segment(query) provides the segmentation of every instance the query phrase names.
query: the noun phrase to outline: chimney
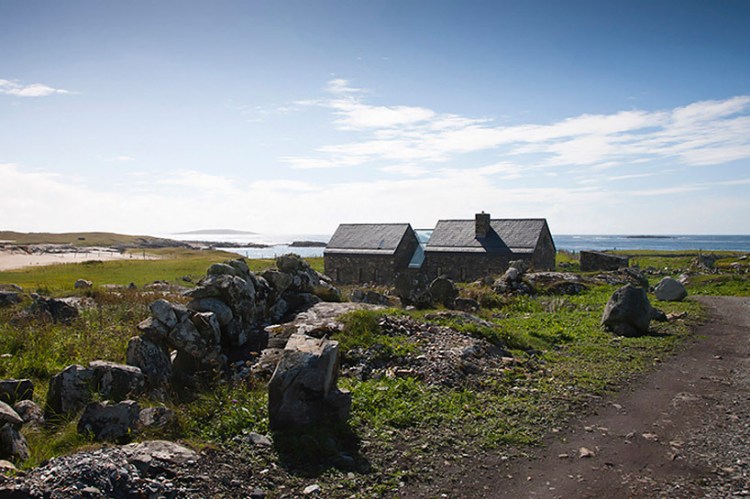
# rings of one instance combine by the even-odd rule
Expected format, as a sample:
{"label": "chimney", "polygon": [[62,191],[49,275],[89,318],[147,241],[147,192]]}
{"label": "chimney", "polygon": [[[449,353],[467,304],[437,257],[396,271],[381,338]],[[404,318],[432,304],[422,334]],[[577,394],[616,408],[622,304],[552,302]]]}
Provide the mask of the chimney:
{"label": "chimney", "polygon": [[486,237],[490,230],[490,214],[486,213],[482,212],[475,215],[475,234],[476,238],[481,239]]}

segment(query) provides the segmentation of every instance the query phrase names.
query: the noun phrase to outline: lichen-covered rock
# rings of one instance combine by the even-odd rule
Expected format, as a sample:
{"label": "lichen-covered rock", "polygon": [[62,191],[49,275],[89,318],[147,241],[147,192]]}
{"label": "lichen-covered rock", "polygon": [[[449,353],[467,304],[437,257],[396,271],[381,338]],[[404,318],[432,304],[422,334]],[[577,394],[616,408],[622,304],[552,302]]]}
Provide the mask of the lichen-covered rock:
{"label": "lichen-covered rock", "polygon": [[195,299],[188,303],[187,308],[197,312],[211,312],[215,314],[220,326],[226,326],[231,322],[234,317],[232,310],[226,303],[214,297]]}
{"label": "lichen-covered rock", "polygon": [[126,355],[126,364],[133,366],[138,367],[145,376],[148,388],[159,388],[165,386],[168,382],[172,372],[171,360],[165,347],[143,337],[134,337],[129,340]]}
{"label": "lichen-covered rock", "polygon": [[348,419],[352,396],[348,393],[340,391],[336,385],[338,377],[339,359],[338,342],[325,339],[318,339],[299,334],[291,335],[282,357],[269,383],[269,417],[271,428],[275,430],[296,429],[318,424],[328,424]]}
{"label": "lichen-covered rock", "polygon": [[172,304],[168,301],[164,299],[159,299],[151,303],[150,310],[153,318],[160,322],[169,329],[173,328],[177,325],[178,319]]}
{"label": "lichen-covered rock", "polygon": [[89,403],[85,408],[77,426],[78,432],[82,434],[91,433],[96,441],[119,441],[126,440],[130,433],[136,429],[140,410],[138,403],[130,399],[120,402],[114,403],[110,401]]}
{"label": "lichen-covered rock", "polygon": [[54,414],[67,415],[75,413],[85,406],[92,399],[92,394],[93,370],[79,365],[72,365],[67,367],[61,372],[51,378],[49,384],[46,401],[46,411]]}
{"label": "lichen-covered rock", "polygon": [[165,341],[169,331],[169,328],[159,320],[153,317],[149,317],[138,324],[138,329],[144,336],[157,343]]}
{"label": "lichen-covered rock", "polygon": [[134,366],[119,364],[107,361],[95,360],[88,365],[94,371],[94,386],[102,398],[116,401],[120,401],[140,395],[145,390],[145,378],[140,368]]}
{"label": "lichen-covered rock", "polygon": [[176,413],[171,408],[156,406],[158,407],[150,407],[142,409],[139,414],[138,423],[139,428],[162,428],[170,426],[176,423],[177,419]]}
{"label": "lichen-covered rock", "polygon": [[640,336],[648,333],[652,312],[652,308],[644,289],[627,284],[614,292],[605,307],[601,323],[611,331],[623,336]]}

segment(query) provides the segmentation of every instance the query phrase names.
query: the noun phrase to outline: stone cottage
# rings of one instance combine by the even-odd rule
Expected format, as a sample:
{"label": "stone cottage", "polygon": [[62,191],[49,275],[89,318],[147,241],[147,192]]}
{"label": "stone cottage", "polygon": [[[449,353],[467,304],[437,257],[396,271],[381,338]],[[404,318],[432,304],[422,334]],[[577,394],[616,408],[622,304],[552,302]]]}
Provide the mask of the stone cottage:
{"label": "stone cottage", "polygon": [[418,239],[410,224],[405,223],[395,224],[341,224],[330,240],[324,252],[324,272],[337,283],[346,284],[370,282],[380,284],[389,284],[393,282],[396,273],[408,267],[410,261],[419,247]]}
{"label": "stone cottage", "polygon": [[415,232],[409,224],[341,224],[332,237],[324,253],[325,273],[337,282],[344,284],[371,282],[390,285],[398,272],[420,272],[430,279],[442,275],[458,281],[471,281],[485,276],[502,274],[512,260],[522,260],[537,270],[554,270],[556,249],[546,219],[491,219],[490,214],[478,213],[473,220],[440,220],[434,230]]}
{"label": "stone cottage", "polygon": [[523,260],[529,267],[539,271],[554,269],[556,250],[552,237],[545,219],[491,219],[490,214],[478,213],[473,220],[440,220],[436,226],[424,249],[424,261],[420,269],[427,277],[432,278],[442,275],[458,281],[471,281],[490,275],[502,274],[508,267],[510,261]]}

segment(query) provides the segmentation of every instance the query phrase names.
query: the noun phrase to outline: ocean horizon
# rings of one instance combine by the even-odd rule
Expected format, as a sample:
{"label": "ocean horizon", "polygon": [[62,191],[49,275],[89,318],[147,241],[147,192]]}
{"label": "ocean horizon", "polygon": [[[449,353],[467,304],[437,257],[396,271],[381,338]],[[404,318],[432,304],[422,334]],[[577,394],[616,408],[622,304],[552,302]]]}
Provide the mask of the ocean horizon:
{"label": "ocean horizon", "polygon": [[[750,252],[750,235],[631,235],[561,234],[552,236],[557,249],[576,252],[583,250],[656,250],[669,251],[690,250]],[[318,257],[323,256],[324,247],[309,247],[289,246],[293,241],[305,241],[326,242],[331,238],[331,234],[238,234],[234,233],[222,234],[218,233],[201,235],[191,234],[171,234],[162,236],[183,241],[202,241],[216,244],[216,248],[236,253],[247,258],[272,258],[292,252],[304,257]],[[261,248],[249,246],[244,248],[243,244],[262,244],[267,246]],[[222,242],[231,243],[231,247],[220,246]]]}

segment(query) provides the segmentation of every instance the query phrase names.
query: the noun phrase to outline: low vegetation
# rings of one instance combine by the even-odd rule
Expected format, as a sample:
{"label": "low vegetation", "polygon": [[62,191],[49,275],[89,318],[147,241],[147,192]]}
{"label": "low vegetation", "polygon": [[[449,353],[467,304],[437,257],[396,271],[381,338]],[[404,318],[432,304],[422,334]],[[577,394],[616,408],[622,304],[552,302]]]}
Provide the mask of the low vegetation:
{"label": "low vegetation", "polygon": [[[462,294],[476,297],[484,307],[479,314],[487,323],[479,324],[449,317],[426,319],[427,311],[382,310],[353,312],[344,317],[345,329],[337,338],[344,356],[354,349],[374,348],[385,358],[411,354],[413,347],[405,337],[382,334],[378,322],[386,315],[407,315],[417,321],[430,321],[488,341],[505,349],[508,362],[499,375],[480,377],[479,382],[459,388],[428,384],[412,376],[343,377],[339,383],[353,395],[352,417],[348,426],[293,436],[279,436],[273,452],[262,452],[237,445],[237,437],[251,432],[268,433],[267,396],[263,383],[221,383],[196,393],[193,401],[174,404],[179,421],[168,437],[185,439],[199,445],[231,446],[264,469],[275,468],[289,484],[300,484],[310,473],[321,483],[337,483],[342,496],[367,490],[369,495],[392,493],[401,481],[431,468],[433,461],[445,459],[440,449],[450,448],[452,456],[500,447],[509,448],[536,444],[548,430],[559,427],[589,404],[592,398],[606,394],[663,360],[689,338],[690,326],[702,316],[697,302],[653,303],[667,313],[687,313],[688,319],[656,324],[652,335],[636,338],[620,338],[607,333],[599,325],[602,309],[616,286],[600,285],[574,296],[498,296],[482,286],[463,286]],[[71,295],[73,282],[80,277],[95,282],[93,290],[77,291],[94,304],[69,326],[43,322],[20,315],[28,302],[0,310],[0,377],[34,379],[36,403],[43,404],[49,377],[71,363],[85,364],[94,359],[124,362],[125,346],[156,295],[142,286],[159,279],[188,287],[202,276],[209,265],[236,255],[216,251],[150,250],[163,258],[159,260],[131,260],[42,267],[22,272],[0,272],[0,283],[16,283],[27,290]],[[93,444],[77,434],[73,423],[63,422],[41,430],[25,429],[33,456],[22,466],[31,467],[50,457]],[[691,276],[690,294],[723,294],[750,295],[750,279],[743,273]],[[679,268],[693,258],[645,254],[631,260],[656,269]],[[355,457],[355,479],[334,464],[342,451]],[[98,286],[106,283],[126,285],[134,281],[138,290],[110,290]],[[257,272],[272,265],[271,260],[250,260],[251,269]],[[558,257],[567,271],[577,265],[573,254]],[[310,259],[311,265],[322,271],[322,259]],[[167,299],[179,302],[179,295],[166,295]]]}

